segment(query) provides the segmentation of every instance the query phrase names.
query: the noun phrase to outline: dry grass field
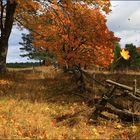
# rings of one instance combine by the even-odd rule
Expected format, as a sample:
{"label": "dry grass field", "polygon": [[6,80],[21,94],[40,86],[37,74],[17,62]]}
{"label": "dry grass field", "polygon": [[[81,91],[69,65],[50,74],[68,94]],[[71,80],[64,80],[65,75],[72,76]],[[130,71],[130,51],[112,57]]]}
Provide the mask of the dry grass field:
{"label": "dry grass field", "polygon": [[[12,69],[5,75],[1,75],[0,80],[0,139],[104,139],[112,139],[116,140],[129,139],[140,139],[140,131],[139,124],[124,124],[117,118],[111,121],[100,119],[98,124],[91,124],[89,121],[89,117],[94,109],[90,107],[85,103],[83,99],[73,94],[73,93],[77,92],[75,83],[71,80],[67,74],[63,74],[62,72],[51,67],[47,68],[35,68],[34,72],[30,69],[28,70],[16,70]],[[108,78],[111,79],[116,80],[122,83],[126,83],[127,85],[131,85],[134,79],[136,78],[138,82],[138,86],[140,86],[140,76],[131,74],[127,75],[123,74],[97,74],[96,77],[98,80],[103,81]],[[96,87],[95,92],[90,95],[91,97],[94,96],[103,90],[101,87]]]}

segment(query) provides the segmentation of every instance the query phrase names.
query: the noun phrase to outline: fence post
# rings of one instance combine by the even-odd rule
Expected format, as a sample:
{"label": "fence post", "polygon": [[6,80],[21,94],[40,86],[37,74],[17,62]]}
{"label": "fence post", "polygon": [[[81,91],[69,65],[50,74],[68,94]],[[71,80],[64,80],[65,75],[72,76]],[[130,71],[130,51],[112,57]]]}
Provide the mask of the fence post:
{"label": "fence post", "polygon": [[137,80],[135,78],[134,83],[133,90],[133,94],[136,95],[137,85]]}
{"label": "fence post", "polygon": [[[135,78],[133,88],[133,94],[136,95],[137,85],[137,80]],[[132,101],[132,112],[135,113],[135,101]],[[133,118],[133,124],[134,122],[134,116]]]}

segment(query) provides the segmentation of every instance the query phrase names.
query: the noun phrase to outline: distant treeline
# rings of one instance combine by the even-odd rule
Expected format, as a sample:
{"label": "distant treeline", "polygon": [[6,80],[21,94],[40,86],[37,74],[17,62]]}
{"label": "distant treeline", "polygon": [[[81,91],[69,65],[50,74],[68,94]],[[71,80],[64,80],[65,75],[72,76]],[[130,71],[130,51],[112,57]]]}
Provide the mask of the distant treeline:
{"label": "distant treeline", "polygon": [[29,62],[25,63],[7,63],[6,66],[10,68],[26,68],[34,66],[40,66],[40,64],[41,63],[37,62],[32,63],[34,62]]}

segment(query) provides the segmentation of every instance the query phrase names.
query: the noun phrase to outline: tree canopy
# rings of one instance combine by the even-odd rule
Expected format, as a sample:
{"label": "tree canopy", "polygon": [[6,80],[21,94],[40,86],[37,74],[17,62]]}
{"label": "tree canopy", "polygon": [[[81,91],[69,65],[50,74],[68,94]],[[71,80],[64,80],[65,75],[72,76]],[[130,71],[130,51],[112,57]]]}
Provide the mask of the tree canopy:
{"label": "tree canopy", "polygon": [[113,32],[109,31],[108,26],[107,28],[105,16],[101,13],[99,8],[91,8],[85,4],[73,3],[70,4],[59,5],[57,4],[52,4],[51,7],[38,17],[35,24],[33,26],[36,32],[32,32],[33,35],[35,39],[33,43],[35,47],[44,47],[53,52],[56,54],[58,61],[61,65],[66,65],[70,66],[78,64],[85,66],[83,65],[87,64],[91,65],[93,64],[107,67],[111,62],[113,58],[113,51],[115,44],[115,42],[119,40],[117,37],[115,37]]}
{"label": "tree canopy", "polygon": [[35,47],[43,47],[55,53],[60,64],[63,65],[73,65],[78,64],[85,65],[88,61],[88,64],[93,63],[91,64],[99,65],[108,66],[112,59],[113,55],[114,43],[119,40],[114,36],[113,32],[109,31],[106,24],[106,18],[105,14],[110,13],[110,1],[108,0],[98,1],[100,0],[50,0],[10,0],[0,0],[1,4],[0,13],[1,11],[0,24],[1,33],[0,42],[0,71],[5,68],[6,59],[8,46],[9,37],[11,33],[14,23],[19,25],[32,31],[32,35],[33,35],[35,39],[33,43]]}

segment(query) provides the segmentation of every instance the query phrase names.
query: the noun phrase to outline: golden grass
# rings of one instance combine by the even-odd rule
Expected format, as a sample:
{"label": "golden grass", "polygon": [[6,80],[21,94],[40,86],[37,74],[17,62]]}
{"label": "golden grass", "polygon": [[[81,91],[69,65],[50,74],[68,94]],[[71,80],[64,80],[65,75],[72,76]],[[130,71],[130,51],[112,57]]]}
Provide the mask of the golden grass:
{"label": "golden grass", "polygon": [[[40,69],[42,68],[37,69],[36,67],[36,71],[18,71],[10,72],[5,75],[1,76],[0,80],[9,81],[6,85],[0,85],[0,139],[56,139],[131,139],[140,138],[139,131],[139,125],[129,125],[123,124],[117,120],[111,121],[99,120],[99,125],[94,125],[89,123],[89,117],[93,109],[87,106],[85,102],[81,98],[74,95],[72,93],[76,92],[76,87],[74,82],[70,80],[68,75],[65,75],[60,72],[50,67],[42,73],[46,68]],[[100,89],[96,90],[98,92],[100,92]]]}
{"label": "golden grass", "polygon": [[[76,103],[78,104],[57,105],[56,103],[50,104],[52,103],[37,103],[39,102],[32,103],[28,101],[20,101],[13,99],[6,99],[0,100],[0,133],[1,131],[0,136],[1,139],[5,138],[12,139],[18,139],[25,138],[23,139],[31,138],[44,139],[42,138],[55,139],[105,139],[118,138],[122,139],[123,138],[127,139],[131,136],[134,136],[137,130],[138,130],[138,126],[132,126],[126,127],[121,124],[122,123],[112,122],[101,122],[101,124],[96,126],[89,124],[88,125],[87,117],[89,117],[85,114],[89,111],[87,111],[88,107],[84,104]],[[79,110],[85,111],[80,113],[76,116],[77,115],[73,115],[80,111]],[[62,117],[66,115],[66,118]],[[60,119],[63,118],[65,119]]]}

